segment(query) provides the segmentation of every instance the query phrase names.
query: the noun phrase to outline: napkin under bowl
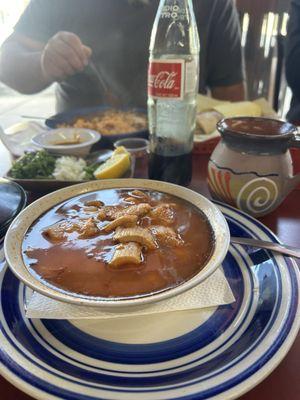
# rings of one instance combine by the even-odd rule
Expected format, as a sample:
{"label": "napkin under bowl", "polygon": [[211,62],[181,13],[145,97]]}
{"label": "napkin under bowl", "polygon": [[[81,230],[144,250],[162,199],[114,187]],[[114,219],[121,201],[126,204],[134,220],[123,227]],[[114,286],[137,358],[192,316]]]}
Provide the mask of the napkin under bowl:
{"label": "napkin under bowl", "polygon": [[224,274],[222,267],[220,267],[209,277],[203,282],[191,289],[183,293],[168,299],[142,306],[126,308],[122,311],[115,309],[109,311],[93,307],[75,305],[55,300],[45,296],[37,292],[33,292],[29,297],[26,306],[26,317],[30,318],[57,319],[109,319],[129,317],[163,313],[196,309],[203,309],[233,303],[235,299],[229,284]]}

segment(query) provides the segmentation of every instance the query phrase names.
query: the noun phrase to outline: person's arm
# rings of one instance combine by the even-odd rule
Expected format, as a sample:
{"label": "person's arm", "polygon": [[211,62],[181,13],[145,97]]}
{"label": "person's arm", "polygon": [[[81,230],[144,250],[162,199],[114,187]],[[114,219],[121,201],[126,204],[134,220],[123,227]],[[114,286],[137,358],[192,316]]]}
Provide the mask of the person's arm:
{"label": "person's arm", "polygon": [[244,78],[242,49],[241,46],[241,40],[239,20],[236,8],[231,0],[216,1],[211,26],[210,34],[208,40],[208,67],[207,65],[208,74],[207,83],[211,91],[213,97],[222,100],[237,101],[241,101],[245,99],[246,93]]}
{"label": "person's arm", "polygon": [[300,0],[292,0],[290,8],[290,18],[288,26],[288,32],[286,46],[286,60],[285,65],[287,82],[291,88],[293,93],[298,100],[300,100]]}
{"label": "person's arm", "polygon": [[91,55],[91,49],[83,45],[80,39],[75,34],[68,32],[58,32],[45,44],[20,34],[14,33],[5,41],[1,48],[0,55],[0,80],[9,86],[18,91],[25,94],[31,94],[41,91],[55,81],[59,81],[75,73],[83,70],[88,63],[88,60]]}
{"label": "person's arm", "polygon": [[20,37],[19,35],[13,34],[2,45],[0,53],[0,80],[7,85],[16,90],[22,93],[27,94],[35,93],[45,88],[53,81],[47,80],[42,71],[40,59],[43,47],[44,44],[36,42],[31,39]]}

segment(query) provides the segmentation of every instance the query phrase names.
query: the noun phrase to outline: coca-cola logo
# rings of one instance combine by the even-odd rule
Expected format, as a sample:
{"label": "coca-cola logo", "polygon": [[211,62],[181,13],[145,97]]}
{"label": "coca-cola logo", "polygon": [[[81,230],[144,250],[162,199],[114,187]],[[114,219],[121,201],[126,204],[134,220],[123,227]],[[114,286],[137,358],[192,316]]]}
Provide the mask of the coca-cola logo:
{"label": "coca-cola logo", "polygon": [[159,97],[180,98],[182,95],[182,68],[183,64],[181,60],[177,61],[164,61],[166,62],[158,61],[152,61],[149,66],[148,81],[148,95],[155,97]]}
{"label": "coca-cola logo", "polygon": [[151,75],[149,78],[149,85],[152,86],[157,89],[168,89],[170,90],[174,88],[176,83],[175,80],[177,73],[174,72],[162,71],[155,75]]}

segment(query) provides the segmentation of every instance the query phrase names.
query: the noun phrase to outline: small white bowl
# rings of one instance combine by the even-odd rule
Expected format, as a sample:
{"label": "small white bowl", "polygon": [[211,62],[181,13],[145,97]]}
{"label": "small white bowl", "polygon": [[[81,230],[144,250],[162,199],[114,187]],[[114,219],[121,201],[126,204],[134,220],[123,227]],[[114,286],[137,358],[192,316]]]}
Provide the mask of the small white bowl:
{"label": "small white bowl", "polygon": [[[35,136],[32,140],[33,144],[50,152],[58,154],[67,155],[71,155],[80,157],[84,157],[89,153],[92,146],[94,144],[100,140],[101,136],[98,132],[91,130],[87,129],[75,128],[57,128],[59,129],[48,130],[41,133]],[[61,142],[71,140],[78,134],[80,135],[81,142],[77,144],[54,144],[57,142]]]}

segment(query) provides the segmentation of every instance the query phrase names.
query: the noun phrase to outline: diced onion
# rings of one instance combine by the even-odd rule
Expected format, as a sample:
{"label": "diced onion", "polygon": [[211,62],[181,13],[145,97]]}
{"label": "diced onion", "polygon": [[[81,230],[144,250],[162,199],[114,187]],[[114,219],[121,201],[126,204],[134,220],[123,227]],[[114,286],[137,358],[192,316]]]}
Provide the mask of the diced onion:
{"label": "diced onion", "polygon": [[77,158],[69,156],[64,156],[56,159],[55,169],[53,175],[56,180],[72,180],[70,181],[84,180],[86,175],[85,168],[87,165],[85,161],[81,158]]}

